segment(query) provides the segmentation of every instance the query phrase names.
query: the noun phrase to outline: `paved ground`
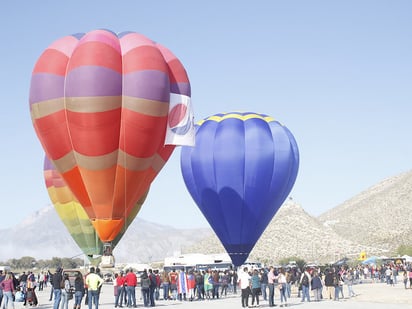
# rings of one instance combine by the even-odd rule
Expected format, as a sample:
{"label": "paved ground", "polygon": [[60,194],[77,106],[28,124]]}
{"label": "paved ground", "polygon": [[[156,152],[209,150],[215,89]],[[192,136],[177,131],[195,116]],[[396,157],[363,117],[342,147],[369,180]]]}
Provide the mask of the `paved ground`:
{"label": "paved ground", "polygon": [[[354,285],[354,291],[359,295],[349,299],[345,298],[338,301],[324,300],[320,302],[307,302],[301,303],[299,298],[296,297],[296,293],[292,293],[292,297],[289,301],[288,306],[296,309],[325,308],[360,309],[376,308],[379,309],[387,308],[400,309],[412,308],[412,289],[405,289],[400,282],[395,286],[390,286],[380,283],[369,283],[365,284]],[[174,309],[195,308],[232,309],[241,308],[240,295],[231,295],[225,298],[218,299],[207,301],[196,301],[192,302],[186,301],[166,301],[160,300],[155,303],[157,307]],[[114,308],[113,285],[104,285],[102,291],[100,299],[99,309],[110,309]],[[50,289],[49,287],[42,291],[38,291],[37,294],[39,301],[39,308],[52,308],[52,302],[49,301]],[[143,307],[142,299],[140,301],[140,289],[137,290],[138,307]],[[268,308],[268,302],[260,300],[260,308]],[[15,309],[24,309],[23,303],[15,303]],[[278,295],[275,295],[275,302],[278,306],[275,308],[279,308]],[[73,300],[69,301],[69,309],[73,309]],[[348,292],[345,285],[344,293]],[[82,309],[88,309],[84,305]],[[27,309],[31,307],[27,306]]]}

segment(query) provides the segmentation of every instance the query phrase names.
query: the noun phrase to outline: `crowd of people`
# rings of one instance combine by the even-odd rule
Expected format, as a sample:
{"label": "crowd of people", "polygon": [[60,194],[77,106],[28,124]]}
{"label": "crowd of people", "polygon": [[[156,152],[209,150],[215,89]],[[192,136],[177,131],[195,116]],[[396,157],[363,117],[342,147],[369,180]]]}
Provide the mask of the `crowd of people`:
{"label": "crowd of people", "polygon": [[[412,288],[412,264],[400,264],[388,263],[380,266],[372,265],[364,265],[360,264],[353,267],[346,265],[333,265],[329,267],[307,267],[302,270],[297,267],[290,268],[274,267],[258,270],[249,270],[245,267],[239,277],[239,283],[242,290],[241,297],[241,301],[242,307],[259,307],[259,296],[261,295],[264,301],[268,301],[269,307],[276,306],[275,301],[275,295],[278,294],[277,298],[281,308],[288,306],[288,300],[292,295],[292,288],[296,293],[301,302],[319,301],[326,300],[338,301],[346,297],[350,298],[357,295],[354,290],[354,285],[361,282],[382,283],[392,286],[397,285],[399,274],[402,274],[403,282],[405,289]],[[251,297],[251,306],[249,306],[250,302]]]}
{"label": "crowd of people", "polygon": [[43,276],[44,274],[37,276],[31,271],[26,273],[25,271],[17,278],[13,272],[9,271],[4,273],[0,270],[0,309],[6,309],[10,306],[14,309],[14,301],[23,302],[23,305],[38,306],[38,299],[36,293],[36,289],[42,291],[45,286],[47,286],[47,276]]}
{"label": "crowd of people", "polygon": [[[233,269],[220,270],[214,269],[194,270],[174,269],[161,271],[149,269],[137,273],[131,268],[115,273],[113,283],[114,307],[136,308],[139,300],[146,307],[154,307],[157,301],[207,301],[226,297],[230,295],[234,296],[239,293],[242,307],[259,307],[263,302],[271,307],[276,306],[285,307],[289,305],[291,297],[298,297],[299,301],[303,302],[329,300],[335,301],[356,296],[354,285],[360,281],[379,282],[392,286],[402,279],[405,289],[412,288],[412,268],[410,264],[406,265],[387,264],[380,266],[359,264],[355,267],[350,267],[346,265],[332,266],[324,268],[308,267],[302,269],[295,267],[244,268],[237,271]],[[72,298],[73,309],[80,309],[84,300],[84,305],[91,309],[98,309],[101,290],[104,280],[99,268],[91,267],[85,276],[79,270],[73,279],[59,266],[54,273],[48,272],[41,272],[36,275],[32,272],[24,272],[17,277],[11,271],[4,274],[0,269],[0,309],[14,308],[14,302],[19,301],[25,305],[38,306],[36,291],[41,291],[50,285],[50,300],[53,304],[53,309],[69,309],[69,303]],[[135,294],[140,287],[140,300]]]}
{"label": "crowd of people", "polygon": [[[187,272],[182,269],[173,269],[169,271],[161,271],[149,269],[142,272],[138,276],[144,306],[155,306],[155,301],[160,300],[187,301],[208,300],[226,296],[228,293],[233,292],[232,287],[229,291],[229,286],[233,287],[231,283],[234,275],[230,275],[228,270],[221,272],[217,270],[213,270],[197,271],[191,270]],[[137,275],[130,269],[129,269],[125,272],[116,273],[114,282],[115,308],[126,306],[135,306],[136,300],[133,292],[136,286]],[[234,293],[236,291],[236,285],[234,285]]]}

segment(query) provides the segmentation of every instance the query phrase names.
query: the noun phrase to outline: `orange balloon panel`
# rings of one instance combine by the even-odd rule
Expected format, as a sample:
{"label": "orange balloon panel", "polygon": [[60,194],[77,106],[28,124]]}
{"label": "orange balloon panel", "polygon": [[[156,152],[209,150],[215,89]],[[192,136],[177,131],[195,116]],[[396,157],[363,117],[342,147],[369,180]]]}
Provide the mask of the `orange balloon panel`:
{"label": "orange balloon panel", "polygon": [[[98,254],[102,254],[103,245],[96,231],[95,222],[89,219],[81,204],[77,200],[61,176],[47,157],[45,157],[44,164],[44,177],[48,193],[57,213],[64,224],[75,241],[84,253],[88,255]],[[119,220],[106,221],[114,226],[109,229],[117,236],[109,235],[114,238],[111,242],[112,248],[116,246],[140,210],[149,192],[145,192],[132,209],[120,227]],[[102,231],[109,230],[106,226]],[[107,239],[110,236],[106,235]]]}

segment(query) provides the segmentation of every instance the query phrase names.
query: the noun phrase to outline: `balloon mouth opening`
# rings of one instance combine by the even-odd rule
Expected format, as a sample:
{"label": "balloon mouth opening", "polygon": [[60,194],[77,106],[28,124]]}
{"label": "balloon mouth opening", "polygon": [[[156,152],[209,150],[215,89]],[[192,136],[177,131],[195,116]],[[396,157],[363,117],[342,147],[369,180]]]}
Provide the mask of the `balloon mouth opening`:
{"label": "balloon mouth opening", "polygon": [[102,242],[110,242],[114,240],[124,227],[124,219],[93,219],[91,221],[99,237]]}

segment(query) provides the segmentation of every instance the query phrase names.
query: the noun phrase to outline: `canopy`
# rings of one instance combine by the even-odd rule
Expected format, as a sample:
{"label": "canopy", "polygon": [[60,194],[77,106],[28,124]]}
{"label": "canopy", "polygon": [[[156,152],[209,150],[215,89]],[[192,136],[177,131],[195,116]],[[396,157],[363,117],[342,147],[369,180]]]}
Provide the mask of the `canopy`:
{"label": "canopy", "polygon": [[363,265],[370,264],[376,264],[376,262],[379,258],[375,256],[372,256],[366,259],[362,262]]}

